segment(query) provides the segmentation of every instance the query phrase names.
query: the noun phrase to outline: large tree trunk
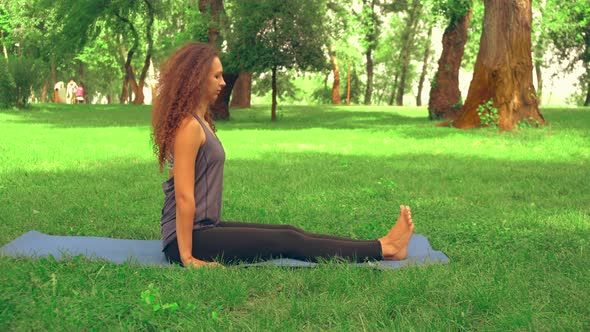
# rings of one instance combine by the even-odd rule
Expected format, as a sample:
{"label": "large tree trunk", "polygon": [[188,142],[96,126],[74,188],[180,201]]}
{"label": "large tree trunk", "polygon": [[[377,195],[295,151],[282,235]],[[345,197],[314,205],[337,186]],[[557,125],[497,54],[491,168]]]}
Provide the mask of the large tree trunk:
{"label": "large tree trunk", "polygon": [[443,34],[443,49],[438,62],[438,69],[430,91],[429,104],[428,108],[429,112],[429,118],[432,120],[447,119],[455,119],[460,111],[461,93],[459,89],[459,72],[464,52],[464,48],[468,37],[468,28],[473,9],[471,9],[465,16],[461,18],[455,23],[451,22]]}
{"label": "large tree trunk", "polygon": [[231,94],[233,87],[238,79],[238,75],[230,73],[224,73],[223,77],[226,84],[225,88],[222,89],[215,102],[210,108],[216,120],[230,120],[229,105],[228,107]]}
{"label": "large tree trunk", "polygon": [[416,99],[416,106],[422,106],[422,96],[421,98],[424,83],[426,76],[428,72],[428,66],[431,53],[430,52],[432,31],[432,27],[429,28],[424,52],[423,63],[422,71],[419,80],[418,89]]}
{"label": "large tree trunk", "polygon": [[252,76],[251,72],[240,72],[236,82],[233,88],[233,93],[230,89],[231,95],[231,102],[230,107],[247,108],[251,108],[251,94]]}
{"label": "large tree trunk", "polygon": [[479,106],[493,99],[493,105],[498,111],[497,126],[504,130],[511,130],[519,121],[524,120],[534,124],[544,124],[545,121],[539,110],[532,81],[531,26],[532,17],[531,0],[485,0],[484,23],[480,46],[468,95],[460,115],[451,123],[454,127],[466,129],[483,125],[478,112]]}
{"label": "large tree trunk", "polygon": [[373,67],[372,54],[372,50],[369,48],[366,53],[366,59],[367,61],[366,65],[367,75],[367,84],[365,93],[364,104],[366,105],[370,105],[371,103],[373,84],[373,78],[374,74]]}
{"label": "large tree trunk", "polygon": [[334,79],[332,89],[332,103],[335,104],[339,104],[341,103],[340,96],[340,73],[337,61],[335,51],[334,53],[333,49],[331,45],[329,48],[330,59],[333,69],[333,73]]}

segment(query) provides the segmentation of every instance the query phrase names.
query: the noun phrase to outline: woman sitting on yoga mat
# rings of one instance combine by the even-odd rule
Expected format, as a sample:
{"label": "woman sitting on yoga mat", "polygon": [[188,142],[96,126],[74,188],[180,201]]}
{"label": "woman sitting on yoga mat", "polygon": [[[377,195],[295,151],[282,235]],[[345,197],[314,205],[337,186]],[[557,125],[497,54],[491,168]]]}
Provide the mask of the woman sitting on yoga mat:
{"label": "woman sitting on yoga mat", "polygon": [[375,240],[360,240],[310,233],[289,225],[273,225],[220,221],[222,198],[223,173],[225,154],[222,145],[217,136],[209,106],[214,102],[225,85],[222,67],[217,50],[205,44],[190,43],[176,51],[161,68],[158,91],[154,103],[152,116],[154,151],[158,158],[161,172],[166,161],[168,164],[170,179],[163,183],[165,198],[161,219],[161,230],[164,252],[169,261],[194,266],[221,266],[213,261],[218,258],[225,263],[284,257],[310,261],[337,256],[352,261],[381,260],[401,260],[406,258],[408,245],[414,230],[410,208],[406,206],[400,206],[400,213],[396,223],[385,236]]}

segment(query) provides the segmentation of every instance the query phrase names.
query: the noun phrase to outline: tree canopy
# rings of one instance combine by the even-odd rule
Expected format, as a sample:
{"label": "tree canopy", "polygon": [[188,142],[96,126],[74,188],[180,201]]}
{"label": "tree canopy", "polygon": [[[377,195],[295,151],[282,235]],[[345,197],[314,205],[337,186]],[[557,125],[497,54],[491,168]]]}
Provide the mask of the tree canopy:
{"label": "tree canopy", "polygon": [[[253,74],[254,79],[268,77],[270,84],[257,84],[257,88],[273,91],[272,110],[276,108],[276,95],[295,97],[276,91],[282,86],[293,86],[293,82],[276,84],[277,75],[288,75],[280,80],[292,81],[301,76],[286,73],[311,73],[325,77],[322,83],[309,89],[308,102],[336,103],[341,101],[370,104],[404,104],[404,96],[414,95],[418,104],[425,82],[433,82],[437,71],[433,70],[432,58],[442,42],[433,30],[450,30],[473,8],[467,31],[468,38],[460,63],[465,70],[472,70],[478,50],[483,23],[483,6],[481,0],[325,0],[315,1],[293,0],[191,0],[184,2],[168,0],[18,0],[1,0],[0,5],[0,42],[2,46],[0,69],[0,84],[3,96],[24,95],[17,104],[23,107],[27,102],[50,101],[46,94],[56,82],[74,78],[85,86],[91,100],[128,103],[144,103],[143,90],[153,88],[157,77],[157,67],[174,49],[189,41],[209,42],[213,32],[227,72]],[[541,0],[533,2],[533,49],[539,99],[548,59],[553,57],[562,67],[562,73],[583,68],[576,91],[577,102],[590,105],[590,11],[590,0],[576,1]],[[16,106],[16,98],[2,97],[2,103]],[[36,75],[25,75],[26,68],[35,68]]]}

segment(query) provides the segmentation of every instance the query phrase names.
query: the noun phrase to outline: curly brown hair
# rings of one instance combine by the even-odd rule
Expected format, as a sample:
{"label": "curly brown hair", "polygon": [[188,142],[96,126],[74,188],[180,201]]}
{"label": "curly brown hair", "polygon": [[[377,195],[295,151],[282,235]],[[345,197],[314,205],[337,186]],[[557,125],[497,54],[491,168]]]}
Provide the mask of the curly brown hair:
{"label": "curly brown hair", "polygon": [[[202,97],[202,85],[209,72],[213,60],[220,55],[218,50],[206,44],[193,42],[182,47],[172,54],[161,67],[157,91],[153,104],[152,115],[152,137],[154,153],[158,158],[160,172],[162,172],[164,163],[170,156],[174,148],[174,139],[176,131],[185,117],[195,111],[199,105]],[[215,133],[216,130],[212,120],[212,113],[208,108],[205,119]]]}

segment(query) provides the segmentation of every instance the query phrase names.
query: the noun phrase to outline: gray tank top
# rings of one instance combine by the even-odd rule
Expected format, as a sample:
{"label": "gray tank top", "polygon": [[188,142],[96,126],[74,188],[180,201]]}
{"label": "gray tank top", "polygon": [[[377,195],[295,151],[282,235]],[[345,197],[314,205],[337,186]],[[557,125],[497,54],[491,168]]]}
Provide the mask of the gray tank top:
{"label": "gray tank top", "polygon": [[[206,139],[204,144],[200,147],[196,157],[194,193],[195,199],[195,211],[193,229],[198,229],[212,227],[218,224],[220,220],[222,201],[223,172],[225,157],[225,153],[220,141],[204,124],[200,118],[193,115],[200,124],[205,133]],[[173,177],[163,183],[162,186],[165,196],[165,200],[161,218],[161,230],[163,249],[176,238],[176,207],[174,183]]]}

